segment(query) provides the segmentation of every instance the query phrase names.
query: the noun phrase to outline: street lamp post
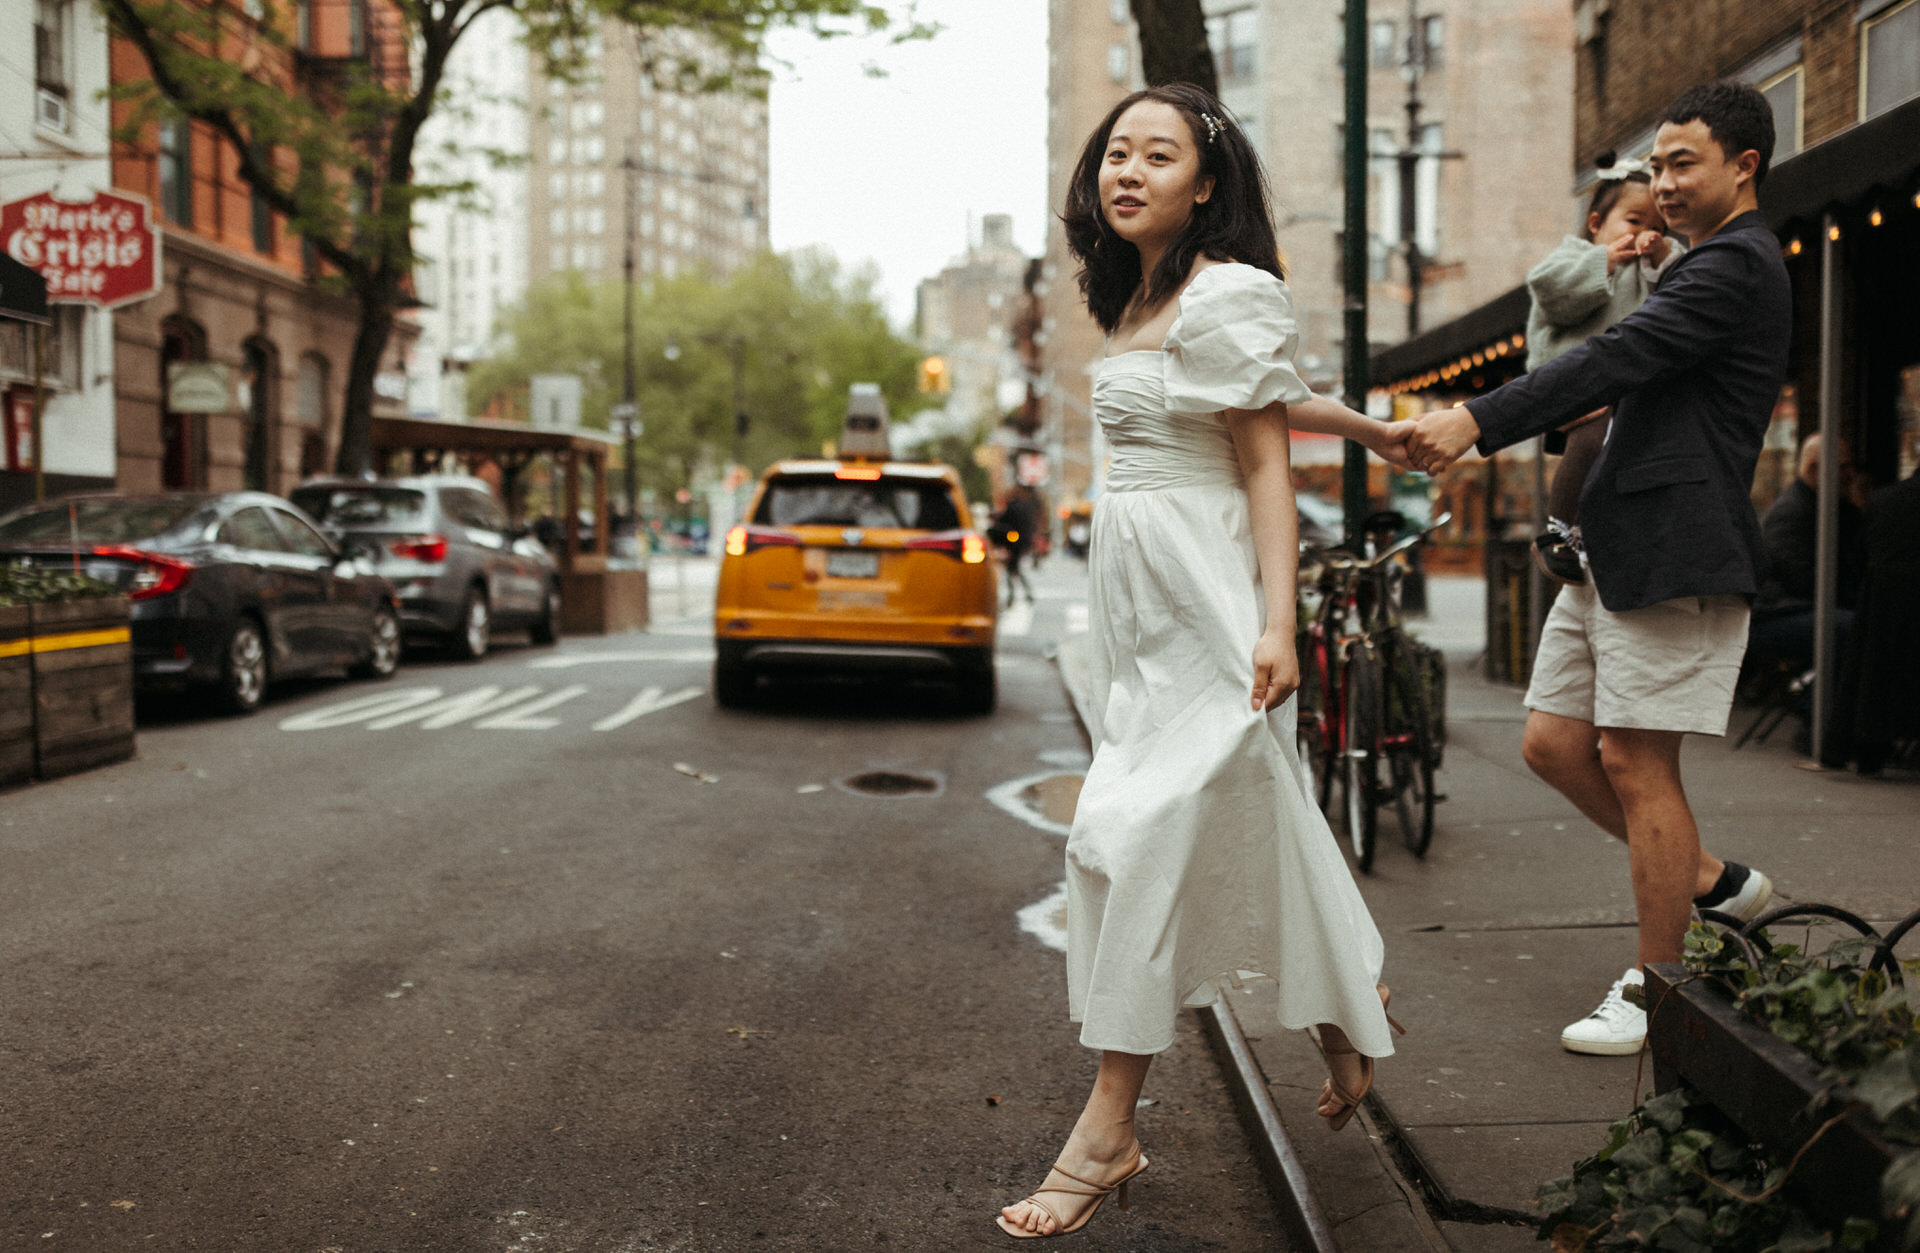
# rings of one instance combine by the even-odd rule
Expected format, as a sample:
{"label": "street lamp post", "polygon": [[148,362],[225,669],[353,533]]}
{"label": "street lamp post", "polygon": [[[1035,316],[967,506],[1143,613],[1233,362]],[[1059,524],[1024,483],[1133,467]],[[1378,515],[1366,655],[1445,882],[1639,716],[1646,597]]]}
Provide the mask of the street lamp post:
{"label": "street lamp post", "polygon": [[640,167],[630,151],[620,164],[625,177],[625,237],[623,259],[623,399],[616,412],[623,424],[624,492],[628,525],[637,529],[636,439],[638,434],[638,414],[636,382],[634,313],[635,291],[636,186]]}

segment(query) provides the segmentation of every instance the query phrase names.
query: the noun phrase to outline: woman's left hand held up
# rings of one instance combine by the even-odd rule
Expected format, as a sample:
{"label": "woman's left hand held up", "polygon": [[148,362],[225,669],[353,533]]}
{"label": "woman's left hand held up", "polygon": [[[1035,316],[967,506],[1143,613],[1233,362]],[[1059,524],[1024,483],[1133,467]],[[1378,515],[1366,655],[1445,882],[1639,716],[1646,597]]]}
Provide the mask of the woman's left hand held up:
{"label": "woman's left hand held up", "polygon": [[1269,710],[1285,702],[1300,686],[1300,676],[1294,642],[1291,636],[1271,631],[1263,634],[1255,644],[1252,658],[1255,673],[1251,707],[1257,711]]}

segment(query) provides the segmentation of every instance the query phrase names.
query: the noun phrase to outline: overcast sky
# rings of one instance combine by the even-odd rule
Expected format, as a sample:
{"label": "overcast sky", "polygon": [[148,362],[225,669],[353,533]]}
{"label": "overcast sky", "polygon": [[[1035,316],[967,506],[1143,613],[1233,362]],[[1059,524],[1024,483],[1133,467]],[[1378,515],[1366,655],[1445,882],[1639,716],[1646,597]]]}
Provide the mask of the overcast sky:
{"label": "overcast sky", "polygon": [[[823,244],[850,266],[869,259],[879,267],[886,302],[896,324],[906,328],[912,317],[914,287],[965,251],[970,217],[976,239],[982,214],[1001,212],[1013,215],[1015,240],[1030,255],[1043,250],[1046,203],[1046,4],[1041,0],[921,0],[919,14],[946,27],[932,40],[891,47],[874,39],[819,41],[789,32],[776,38],[772,48],[793,67],[776,71],[770,106],[771,242],[776,251]],[[867,77],[867,64],[885,67],[887,77]]]}

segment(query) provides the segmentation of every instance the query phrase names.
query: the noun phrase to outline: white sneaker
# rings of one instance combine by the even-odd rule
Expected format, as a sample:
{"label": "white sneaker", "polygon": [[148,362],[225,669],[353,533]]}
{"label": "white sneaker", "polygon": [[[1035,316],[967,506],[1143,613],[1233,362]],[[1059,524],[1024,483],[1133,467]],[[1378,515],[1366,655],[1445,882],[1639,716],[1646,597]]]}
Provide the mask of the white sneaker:
{"label": "white sneaker", "polygon": [[1740,888],[1725,901],[1710,908],[1731,916],[1744,923],[1758,917],[1770,904],[1773,893],[1773,885],[1768,877],[1756,869],[1729,862],[1728,869],[1744,872],[1745,878]]}
{"label": "white sneaker", "polygon": [[1593,1055],[1633,1055],[1640,1051],[1647,1033],[1646,1012],[1624,1000],[1623,991],[1629,985],[1644,987],[1644,975],[1637,969],[1630,969],[1615,983],[1595,1013],[1563,1029],[1562,1046],[1570,1052]]}

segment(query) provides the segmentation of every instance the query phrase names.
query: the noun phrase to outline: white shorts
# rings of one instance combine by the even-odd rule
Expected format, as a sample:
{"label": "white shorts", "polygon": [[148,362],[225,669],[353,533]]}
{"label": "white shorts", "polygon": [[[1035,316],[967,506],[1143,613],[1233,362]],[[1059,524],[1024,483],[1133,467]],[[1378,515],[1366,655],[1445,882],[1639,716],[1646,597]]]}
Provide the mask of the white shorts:
{"label": "white shorts", "polygon": [[1724,735],[1747,642],[1750,611],[1746,598],[1735,595],[1679,598],[1619,613],[1604,608],[1592,583],[1562,587],[1544,625],[1525,706],[1598,726]]}

